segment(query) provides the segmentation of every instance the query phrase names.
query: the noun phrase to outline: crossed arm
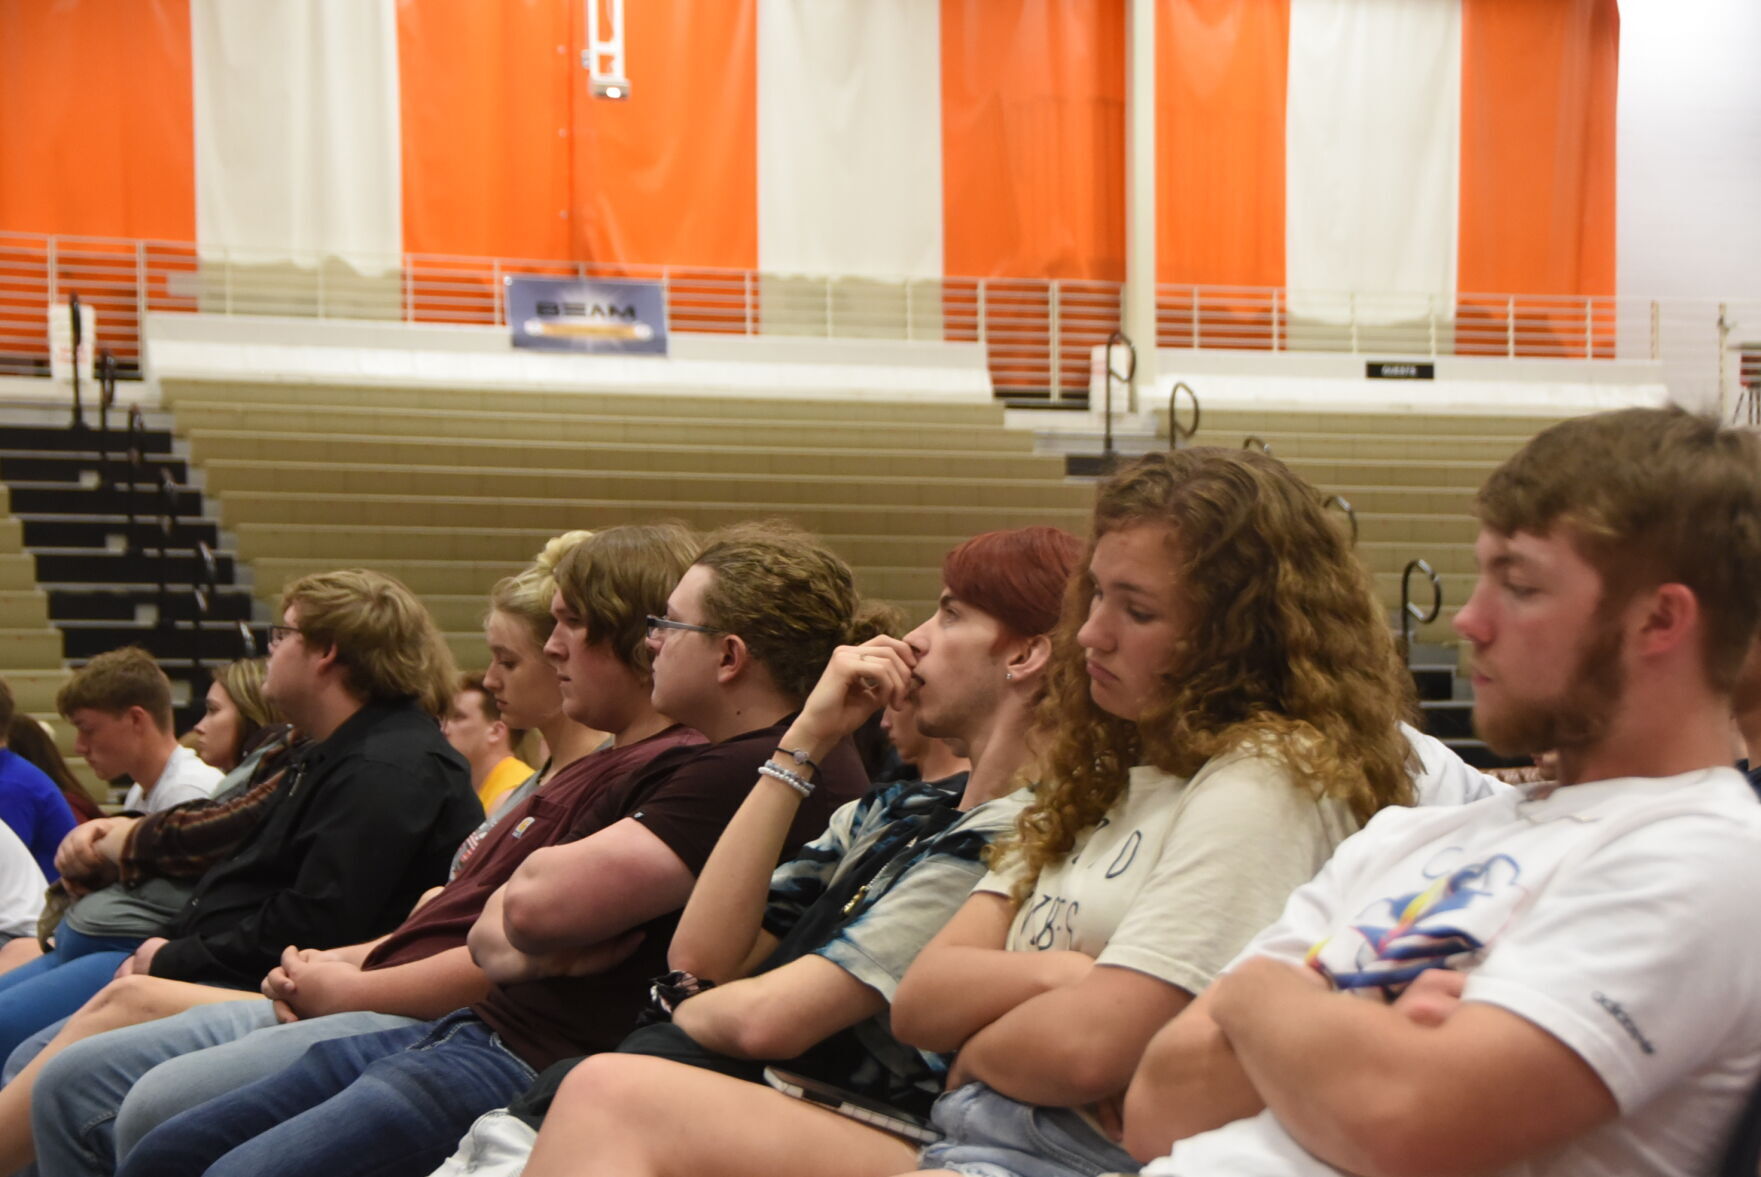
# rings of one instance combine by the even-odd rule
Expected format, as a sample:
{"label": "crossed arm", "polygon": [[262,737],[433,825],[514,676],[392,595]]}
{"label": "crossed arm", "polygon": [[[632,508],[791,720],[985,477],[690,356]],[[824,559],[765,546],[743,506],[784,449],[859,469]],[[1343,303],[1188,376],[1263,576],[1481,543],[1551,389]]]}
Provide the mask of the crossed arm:
{"label": "crossed arm", "polygon": [[1195,1005],[1156,1035],[1131,1086],[1125,1105],[1126,1147],[1141,1160],[1164,1154],[1172,1142],[1268,1107],[1296,1141],[1323,1161],[1364,1177],[1451,1177],[1496,1169],[1574,1138],[1618,1114],[1614,1098],[1597,1074],[1568,1046],[1517,1014],[1488,1004],[1458,1001],[1462,978],[1435,970],[1423,975],[1393,1006],[1330,990],[1314,971],[1268,957],[1256,957],[1219,978]]}
{"label": "crossed arm", "polygon": [[469,954],[491,981],[509,983],[556,975],[577,975],[601,971],[622,961],[640,944],[642,924],[681,906],[691,892],[694,876],[668,845],[639,822],[626,818],[578,841],[535,850],[504,885],[493,894],[468,935]]}
{"label": "crossed arm", "polygon": [[1103,965],[1076,951],[1009,951],[1004,947],[1014,908],[1004,896],[981,892],[970,897],[951,923],[927,946],[907,974],[894,1003],[893,1027],[902,1039],[926,1050],[959,1050],[949,1087],[976,1079],[1017,1100],[1041,1105],[1077,1106],[1116,1096],[1125,1089],[1150,1036],[1191,1000],[1183,990],[1135,970]]}

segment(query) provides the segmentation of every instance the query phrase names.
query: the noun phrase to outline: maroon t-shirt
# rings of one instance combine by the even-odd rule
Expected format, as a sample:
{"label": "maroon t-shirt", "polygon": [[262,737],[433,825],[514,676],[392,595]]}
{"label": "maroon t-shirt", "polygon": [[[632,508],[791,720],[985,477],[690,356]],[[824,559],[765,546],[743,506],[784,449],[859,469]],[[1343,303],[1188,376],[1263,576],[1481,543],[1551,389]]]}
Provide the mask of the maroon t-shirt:
{"label": "maroon t-shirt", "polygon": [[642,770],[661,754],[683,746],[701,746],[704,737],[693,730],[675,725],[642,741],[589,753],[559,770],[551,780],[489,829],[455,877],[370,952],[361,966],[365,970],[404,964],[464,945],[470,930],[490,896],[535,849],[570,839],[573,826],[598,791]]}
{"label": "maroon t-shirt", "polygon": [[[794,716],[777,724],[703,747],[675,749],[656,758],[644,769],[594,792],[566,841],[588,836],[627,818],[643,823],[695,874],[700,871],[719,836],[758,778],[757,767],[771,756]],[[473,1009],[517,1055],[538,1071],[558,1060],[613,1048],[632,1030],[653,978],[667,970],[667,951],[681,911],[676,910],[642,924],[643,938],[633,956],[604,973],[581,977],[558,977],[494,987]],[[868,780],[853,745],[847,739],[822,762],[818,788],[801,804],[780,856],[786,860],[827,827],[833,809],[866,791]]]}

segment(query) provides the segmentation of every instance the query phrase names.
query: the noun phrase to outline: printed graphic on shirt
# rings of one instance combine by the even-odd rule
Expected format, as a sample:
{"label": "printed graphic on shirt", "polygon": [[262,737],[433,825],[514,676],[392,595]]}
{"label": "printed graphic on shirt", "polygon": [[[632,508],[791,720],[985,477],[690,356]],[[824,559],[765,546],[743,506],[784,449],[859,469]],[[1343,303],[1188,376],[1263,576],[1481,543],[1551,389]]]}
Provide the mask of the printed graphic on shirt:
{"label": "printed graphic on shirt", "polygon": [[1393,1002],[1420,973],[1435,967],[1462,971],[1474,965],[1528,893],[1521,883],[1522,868],[1511,855],[1499,854],[1451,869],[1448,864],[1460,851],[1451,849],[1432,861],[1423,874],[1431,882],[1416,891],[1395,895],[1370,903],[1347,927],[1316,943],[1307,953],[1307,962],[1330,980],[1337,989],[1379,994],[1386,1001]]}

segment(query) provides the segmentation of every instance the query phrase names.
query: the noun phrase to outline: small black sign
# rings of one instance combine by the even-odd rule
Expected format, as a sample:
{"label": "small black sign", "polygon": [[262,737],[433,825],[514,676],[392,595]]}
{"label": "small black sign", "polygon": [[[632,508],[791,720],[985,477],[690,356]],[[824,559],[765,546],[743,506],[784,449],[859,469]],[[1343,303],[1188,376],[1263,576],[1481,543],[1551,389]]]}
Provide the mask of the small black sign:
{"label": "small black sign", "polygon": [[1431,380],[1435,378],[1435,363],[1368,361],[1366,365],[1366,377],[1372,379]]}

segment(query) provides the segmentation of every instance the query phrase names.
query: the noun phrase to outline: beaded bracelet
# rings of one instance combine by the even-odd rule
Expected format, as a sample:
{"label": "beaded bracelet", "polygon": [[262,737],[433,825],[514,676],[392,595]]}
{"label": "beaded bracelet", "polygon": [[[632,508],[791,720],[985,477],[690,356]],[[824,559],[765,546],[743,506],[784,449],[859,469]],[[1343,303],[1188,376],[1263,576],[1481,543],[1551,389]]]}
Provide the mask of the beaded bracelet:
{"label": "beaded bracelet", "polygon": [[815,788],[814,783],[794,772],[767,761],[758,767],[759,774],[777,779],[792,789],[803,798],[809,797]]}

